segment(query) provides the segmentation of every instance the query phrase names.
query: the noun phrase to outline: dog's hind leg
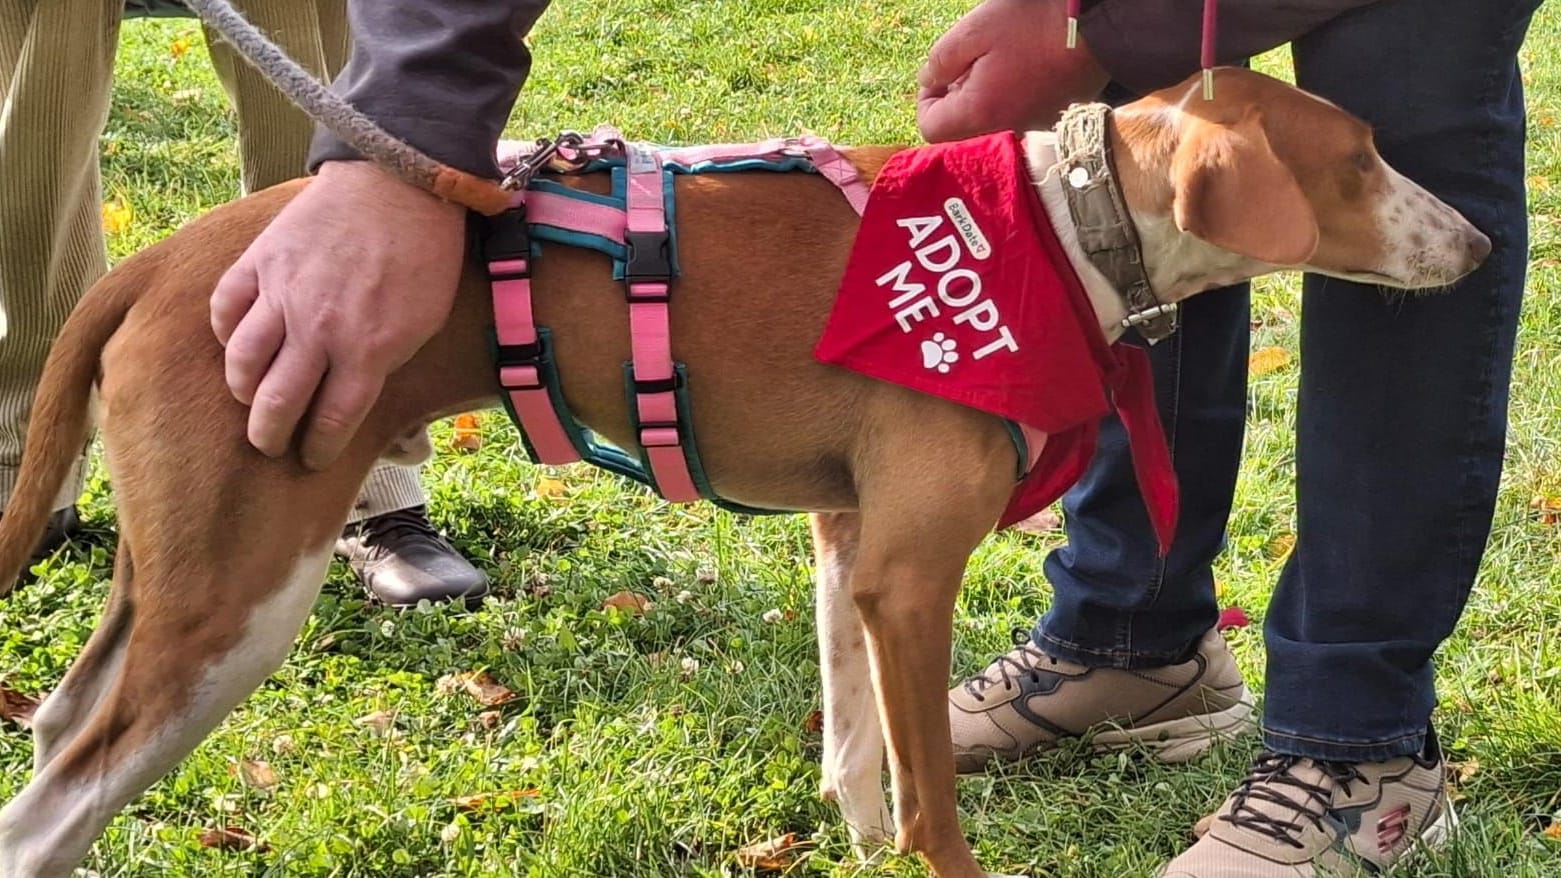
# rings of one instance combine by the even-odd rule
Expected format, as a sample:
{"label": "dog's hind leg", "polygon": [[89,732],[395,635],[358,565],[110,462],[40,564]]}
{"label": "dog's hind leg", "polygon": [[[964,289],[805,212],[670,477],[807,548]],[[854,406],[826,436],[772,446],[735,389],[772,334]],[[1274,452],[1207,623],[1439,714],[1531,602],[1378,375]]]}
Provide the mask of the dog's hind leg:
{"label": "dog's hind leg", "polygon": [[824,730],[821,790],[823,798],[837,802],[858,856],[866,859],[894,837],[894,825],[883,791],[884,744],[874,693],[862,621],[850,595],[850,577],[857,553],[861,517],[853,512],[811,515],[816,571],[816,608],[824,705]]}
{"label": "dog's hind leg", "polygon": [[34,755],[34,775],[41,773],[48,763],[82,728],[108,690],[123,661],[131,617],[130,607],[126,597],[133,569],[128,540],[121,539],[117,550],[114,581],[109,599],[99,624],[59,685],[40,705],[33,719]]}
{"label": "dog's hind leg", "polygon": [[[248,571],[231,572],[190,566],[177,545],[164,546],[156,564],[145,551],[137,559],[137,589],[128,598],[129,627],[122,656],[104,694],[68,743],[54,752],[24,790],[0,811],[0,874],[8,878],[50,878],[69,875],[116,813],[186,756],[229,712],[282,663],[321,586],[330,554],[330,544],[318,545],[288,561],[258,559]],[[248,607],[235,606],[238,592],[220,587],[219,578],[260,574],[265,565],[278,584]],[[221,610],[239,622],[237,631],[224,632],[209,600],[226,593],[235,599]],[[157,589],[145,586],[159,576]]]}

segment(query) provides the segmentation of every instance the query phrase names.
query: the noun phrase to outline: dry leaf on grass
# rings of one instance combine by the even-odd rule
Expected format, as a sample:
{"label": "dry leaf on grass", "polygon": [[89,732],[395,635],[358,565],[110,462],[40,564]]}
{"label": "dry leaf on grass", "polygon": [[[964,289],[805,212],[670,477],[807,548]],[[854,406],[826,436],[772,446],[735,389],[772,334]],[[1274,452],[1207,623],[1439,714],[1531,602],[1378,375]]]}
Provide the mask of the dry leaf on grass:
{"label": "dry leaf on grass", "polygon": [[1561,841],[1561,820],[1556,820],[1549,825],[1542,831],[1542,835],[1548,839]]}
{"label": "dry leaf on grass", "polygon": [[366,715],[355,720],[355,724],[366,728],[377,737],[386,737],[394,731],[395,712],[381,710]]}
{"label": "dry leaf on grass", "polygon": [[204,847],[231,851],[268,850],[268,846],[263,843],[259,843],[252,833],[240,827],[229,825],[223,827],[203,829],[199,837],[199,844]]}
{"label": "dry leaf on grass", "polygon": [[510,702],[517,697],[514,692],[499,682],[488,672],[484,670],[453,674],[442,677],[436,682],[436,690],[441,694],[452,694],[457,691],[464,691],[482,706],[491,708]]}
{"label": "dry leaf on grass", "polygon": [[524,799],[537,798],[541,792],[533,787],[528,789],[476,794],[451,798],[449,801],[459,809],[463,811],[501,810],[509,808]]}
{"label": "dry leaf on grass", "polygon": [[1531,502],[1530,507],[1543,524],[1550,525],[1561,524],[1561,497],[1535,497]]}
{"label": "dry leaf on grass", "polygon": [[230,765],[230,772],[236,775],[245,786],[262,791],[271,791],[280,784],[279,776],[269,763],[261,760],[244,759]]}
{"label": "dry leaf on grass", "polygon": [[115,235],[129,228],[134,218],[134,211],[128,203],[116,200],[103,203],[101,211],[102,226],[105,233],[111,235]]}
{"label": "dry leaf on grass", "polygon": [[479,726],[485,730],[492,730],[498,727],[502,719],[502,715],[500,711],[496,710],[488,710],[478,714],[477,719]]}
{"label": "dry leaf on grass", "polygon": [[779,871],[789,868],[793,863],[798,853],[809,846],[806,842],[798,839],[795,833],[788,833],[782,836],[742,847],[734,855],[739,866],[764,871]]}
{"label": "dry leaf on grass", "polygon": [[646,596],[628,591],[621,591],[607,598],[603,603],[603,609],[615,608],[631,615],[642,616],[650,609],[651,603]]}
{"label": "dry leaf on grass", "polygon": [[806,733],[813,734],[817,734],[823,732],[824,722],[824,712],[820,709],[815,709],[808,714],[803,723],[803,729]]}
{"label": "dry leaf on grass", "polygon": [[474,452],[481,448],[482,440],[479,417],[474,413],[466,413],[458,415],[454,418],[451,446],[455,451]]}
{"label": "dry leaf on grass", "polygon": [[1251,354],[1249,361],[1249,373],[1252,378],[1275,372],[1290,364],[1291,356],[1287,350],[1281,347],[1266,347]]}
{"label": "dry leaf on grass", "polygon": [[40,700],[0,685],[0,719],[12,722],[25,731],[32,728],[32,718]]}
{"label": "dry leaf on grass", "polygon": [[1053,509],[1047,508],[1013,525],[1014,529],[1028,534],[1042,534],[1051,533],[1061,529],[1063,523],[1061,515]]}
{"label": "dry leaf on grass", "polygon": [[549,477],[543,476],[538,478],[535,488],[535,492],[539,497],[556,499],[564,496],[567,492],[567,487],[563,481]]}

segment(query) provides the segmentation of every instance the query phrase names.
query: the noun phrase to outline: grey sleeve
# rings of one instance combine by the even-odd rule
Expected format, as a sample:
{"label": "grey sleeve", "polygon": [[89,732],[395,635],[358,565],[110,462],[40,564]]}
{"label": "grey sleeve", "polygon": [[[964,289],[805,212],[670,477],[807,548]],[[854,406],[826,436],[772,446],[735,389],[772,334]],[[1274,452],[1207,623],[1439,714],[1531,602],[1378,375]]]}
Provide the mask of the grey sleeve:
{"label": "grey sleeve", "polygon": [[[1098,0],[1081,12],[1080,31],[1091,50],[1115,81],[1140,94],[1174,84],[1199,69],[1203,0]],[[1217,54],[1219,63],[1228,63],[1246,58],[1291,41],[1343,13],[1378,0],[1223,0],[1218,6]]]}
{"label": "grey sleeve", "polygon": [[[350,59],[331,87],[381,127],[447,165],[486,177],[498,177],[494,149],[530,68],[531,56],[522,40],[549,4],[546,0],[349,0],[348,14],[353,43]],[[317,130],[308,162],[312,172],[324,161],[359,158],[351,148],[325,130]]]}

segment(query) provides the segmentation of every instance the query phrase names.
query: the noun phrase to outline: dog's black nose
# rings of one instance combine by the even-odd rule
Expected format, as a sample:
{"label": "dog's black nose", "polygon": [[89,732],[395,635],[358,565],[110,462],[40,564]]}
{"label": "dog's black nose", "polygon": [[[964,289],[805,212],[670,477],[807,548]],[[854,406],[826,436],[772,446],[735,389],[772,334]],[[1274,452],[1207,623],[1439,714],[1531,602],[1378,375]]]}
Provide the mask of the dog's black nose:
{"label": "dog's black nose", "polygon": [[1493,245],[1487,236],[1476,230],[1470,230],[1466,235],[1466,247],[1470,257],[1476,265],[1481,264],[1490,254]]}

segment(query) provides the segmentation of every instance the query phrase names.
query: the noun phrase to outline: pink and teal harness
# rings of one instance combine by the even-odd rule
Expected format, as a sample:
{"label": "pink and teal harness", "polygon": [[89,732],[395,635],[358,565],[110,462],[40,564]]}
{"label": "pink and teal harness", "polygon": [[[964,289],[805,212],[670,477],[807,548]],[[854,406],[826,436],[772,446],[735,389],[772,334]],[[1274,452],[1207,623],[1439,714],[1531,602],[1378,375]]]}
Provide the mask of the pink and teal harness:
{"label": "pink and teal harness", "polygon": [[[511,168],[509,182],[519,184],[510,211],[488,219],[481,246],[492,289],[494,313],[494,356],[505,405],[534,461],[553,465],[584,461],[648,485],[674,503],[707,499],[739,512],[766,512],[725,501],[714,493],[701,463],[692,429],[686,369],[672,357],[669,320],[670,285],[678,270],[673,179],[676,175],[736,171],[810,172],[832,181],[860,214],[869,192],[853,166],[823,139],[808,137],[665,150],[624,140],[615,131],[600,129],[588,139],[566,134],[555,141],[542,141],[530,152],[500,157]],[[638,445],[635,455],[603,442],[578,422],[565,404],[548,329],[537,325],[533,315],[530,268],[543,241],[597,250],[613,258],[613,277],[624,282],[630,321],[632,360],[624,365],[628,407]],[[606,170],[611,174],[611,193],[603,195],[573,189],[540,174],[545,170],[581,173]]]}

